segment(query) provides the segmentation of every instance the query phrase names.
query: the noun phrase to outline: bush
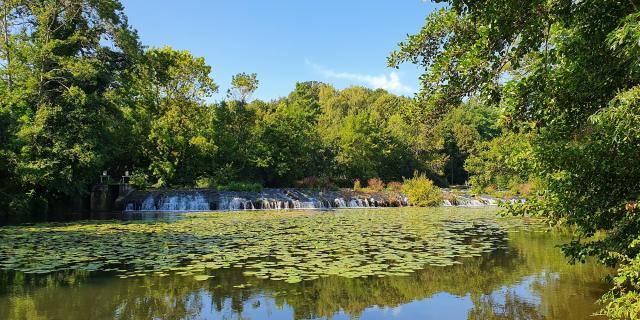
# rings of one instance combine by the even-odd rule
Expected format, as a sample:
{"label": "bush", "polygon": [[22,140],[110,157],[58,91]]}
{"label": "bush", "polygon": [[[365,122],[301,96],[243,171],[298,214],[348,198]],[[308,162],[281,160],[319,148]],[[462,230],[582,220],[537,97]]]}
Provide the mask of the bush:
{"label": "bush", "polygon": [[195,181],[195,187],[198,188],[210,188],[214,186],[215,185],[215,181],[213,178],[209,177],[202,177]]}
{"label": "bush", "polygon": [[[609,292],[604,295],[600,301],[604,306],[602,313],[612,319],[640,319],[640,256],[632,257],[614,252],[609,252],[610,255],[615,256],[623,262],[619,264],[618,273],[612,278],[613,286]],[[640,244],[640,236],[629,245],[629,248],[636,249]],[[637,211],[634,207],[630,212]]]}
{"label": "bush", "polygon": [[232,182],[226,185],[219,185],[217,188],[218,191],[238,191],[253,192],[257,192],[262,191],[263,187],[262,185],[258,183],[238,182]]}
{"label": "bush", "polygon": [[143,190],[144,189],[148,188],[150,184],[148,175],[142,171],[134,170],[131,175],[130,178],[129,182],[134,188]]}
{"label": "bush", "polygon": [[385,183],[380,179],[378,178],[372,178],[367,181],[367,187],[369,190],[370,191],[374,191],[376,192],[384,190]]}
{"label": "bush", "polygon": [[362,188],[361,183],[359,179],[355,179],[354,181],[353,188],[354,191],[360,191]]}
{"label": "bush", "polygon": [[417,206],[437,206],[441,205],[443,198],[441,190],[436,186],[433,183],[430,179],[428,179],[424,173],[420,174],[416,172],[413,178],[404,180],[402,190],[407,196],[410,204]]}
{"label": "bush", "polygon": [[402,190],[403,184],[400,182],[396,181],[392,181],[387,184],[387,190],[392,191],[398,192]]}

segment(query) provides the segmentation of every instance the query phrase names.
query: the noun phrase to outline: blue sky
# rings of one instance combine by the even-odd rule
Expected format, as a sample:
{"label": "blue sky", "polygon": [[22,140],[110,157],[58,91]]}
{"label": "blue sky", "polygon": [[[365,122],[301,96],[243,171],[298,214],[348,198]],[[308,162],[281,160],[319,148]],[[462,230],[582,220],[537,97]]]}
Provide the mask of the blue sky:
{"label": "blue sky", "polygon": [[416,33],[423,24],[426,16],[435,7],[431,3],[418,0],[329,0],[320,1],[300,0],[227,0],[223,1],[187,0],[183,1],[167,0],[144,1],[140,0],[122,0],[130,24],[138,31],[143,44],[150,46],[170,46],[176,49],[190,50],[195,56],[203,56],[213,69],[212,76],[221,89],[213,100],[219,100],[224,96],[232,75],[240,72],[257,73],[261,85],[253,97],[266,100],[286,95],[294,88],[296,82],[312,80],[327,82],[339,88],[355,85],[384,88],[394,93],[411,96],[418,88],[419,69],[412,65],[405,65],[398,70],[386,68],[386,58],[408,34]]}

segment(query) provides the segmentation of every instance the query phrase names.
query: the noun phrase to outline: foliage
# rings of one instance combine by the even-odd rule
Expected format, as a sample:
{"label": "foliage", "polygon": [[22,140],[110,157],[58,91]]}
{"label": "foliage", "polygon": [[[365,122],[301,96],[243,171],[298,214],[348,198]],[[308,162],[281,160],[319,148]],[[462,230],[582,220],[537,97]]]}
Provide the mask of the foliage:
{"label": "foliage", "polygon": [[385,185],[383,181],[381,179],[377,178],[372,178],[367,181],[367,189],[370,191],[375,191],[375,192],[384,190]]}
{"label": "foliage", "polygon": [[256,73],[248,74],[244,73],[240,73],[233,76],[231,82],[231,87],[228,91],[227,95],[233,99],[239,101],[243,103],[257,90],[259,83]]}
{"label": "foliage", "polygon": [[167,47],[159,49],[150,49],[145,52],[146,63],[140,67],[137,84],[142,92],[137,121],[149,124],[144,151],[150,162],[149,167],[152,174],[157,180],[156,187],[180,184],[186,185],[191,184],[211,166],[213,154],[217,148],[213,129],[211,125],[213,112],[210,108],[202,104],[203,99],[217,90],[217,86],[209,76],[211,69],[202,58],[194,58],[188,51],[177,51]]}
{"label": "foliage", "polygon": [[490,188],[503,190],[511,188],[528,181],[531,170],[531,160],[533,151],[530,141],[532,140],[528,135],[508,132],[491,140],[478,143],[465,162],[465,169],[471,174],[470,183],[474,189],[481,191]]}
{"label": "foliage", "polygon": [[140,189],[145,189],[149,187],[150,187],[149,178],[149,177],[144,171],[138,170],[134,170],[131,175],[130,180],[130,184],[134,187]]}
{"label": "foliage", "polygon": [[215,180],[210,177],[201,177],[195,181],[195,187],[198,188],[212,188],[216,186],[216,184]]}
{"label": "foliage", "polygon": [[295,186],[299,188],[314,189],[327,189],[331,190],[336,189],[336,186],[332,183],[328,177],[320,177],[320,178],[313,176],[305,177],[295,182]]}
{"label": "foliage", "polygon": [[361,183],[359,179],[355,179],[353,183],[353,189],[354,191],[358,191],[363,189],[361,185]]}
{"label": "foliage", "polygon": [[[618,273],[613,279],[614,286],[608,293],[603,296],[602,301],[604,305],[603,313],[609,317],[615,319],[640,319],[640,273],[637,271],[640,270],[640,257],[637,256],[631,259],[625,256],[617,257],[623,260],[624,264],[618,269]],[[640,243],[640,237],[629,244],[629,248],[635,249]]]}
{"label": "foliage", "polygon": [[217,186],[217,190],[220,191],[239,191],[254,192],[258,192],[262,191],[263,187],[262,185],[258,183],[242,182],[232,182],[230,183],[225,185],[221,185]]}
{"label": "foliage", "polygon": [[237,101],[224,101],[213,107],[215,115],[212,125],[215,132],[215,138],[217,149],[214,155],[214,161],[215,165],[212,171],[211,176],[219,183],[225,184],[238,179],[246,179],[245,177],[253,178],[255,175],[255,167],[249,162],[249,157],[255,148],[256,138],[254,134],[255,124],[258,119],[257,113],[261,110],[256,110],[260,106],[259,102],[248,104]]}
{"label": "foliage", "polygon": [[253,134],[256,140],[251,153],[250,160],[268,184],[275,185],[291,185],[297,178],[313,174],[323,158],[317,155],[320,148],[320,142],[314,128],[314,110],[307,109],[308,105],[300,103],[298,98],[279,102],[274,112],[265,115],[262,121],[256,123]]}
{"label": "foliage", "polygon": [[433,183],[424,173],[415,172],[413,178],[405,179],[403,183],[402,190],[407,196],[410,204],[417,206],[437,206],[441,205],[443,199],[441,190],[436,186]]}
{"label": "foliage", "polygon": [[140,50],[136,34],[127,24],[122,5],[117,0],[93,1],[3,1],[0,47],[0,97],[0,135],[3,139],[0,145],[0,153],[4,159],[0,165],[0,185],[10,185],[2,188],[0,195],[0,212],[25,213],[36,210],[46,214],[61,202],[85,196],[89,190],[88,185],[95,180],[100,169],[111,164],[124,153],[116,146],[127,137],[119,132],[128,129],[119,108],[122,102],[117,94],[128,82],[127,72],[138,58]]}
{"label": "foliage", "polygon": [[356,178],[367,179],[377,177],[384,179],[398,179],[404,175],[410,175],[414,169],[426,169],[426,162],[422,155],[411,149],[412,143],[417,140],[411,133],[410,117],[407,113],[408,106],[411,102],[407,99],[394,96],[382,90],[371,90],[358,87],[354,87],[339,91],[327,86],[322,86],[319,95],[321,112],[318,116],[318,128],[324,147],[333,159],[329,171],[339,182],[347,183]]}
{"label": "foliage", "polygon": [[441,119],[434,128],[432,139],[440,141],[443,147],[440,152],[447,157],[447,163],[445,164],[444,173],[445,177],[450,184],[463,184],[470,181],[469,176],[478,173],[469,171],[465,164],[469,157],[476,153],[481,149],[483,145],[494,139],[500,138],[501,134],[499,126],[499,112],[497,108],[489,104],[485,104],[477,99],[473,99],[454,108]]}
{"label": "foliage", "polygon": [[398,192],[402,190],[402,183],[397,181],[392,181],[387,183],[387,190],[394,191]]}
{"label": "foliage", "polygon": [[[489,160],[503,154],[511,163],[507,168],[518,170],[506,176],[525,175],[540,181],[540,190],[525,203],[511,208],[513,213],[542,215],[553,223],[560,222],[577,227],[576,239],[562,248],[573,260],[582,261],[588,256],[595,256],[607,264],[619,264],[623,271],[638,266],[631,263],[640,251],[626,246],[640,235],[640,219],[625,208],[625,204],[638,200],[640,193],[640,137],[638,133],[640,85],[639,14],[637,1],[533,1],[525,2],[448,0],[441,10],[431,13],[420,32],[411,36],[389,58],[390,66],[397,66],[403,62],[415,62],[425,67],[420,98],[432,118],[439,119],[466,99],[475,97],[504,110],[501,123],[515,134],[524,134],[530,141],[514,144],[515,152],[501,151],[498,145],[489,145],[477,157]],[[629,291],[613,290],[608,301],[627,310],[621,313],[610,313],[615,318],[631,314],[638,306],[629,297],[638,293],[637,288],[627,287]],[[526,154],[527,166],[521,172],[519,157]],[[605,231],[603,239],[589,240],[598,231]],[[484,166],[471,161],[469,165],[475,170],[482,170]],[[494,179],[486,176],[481,183]]]}

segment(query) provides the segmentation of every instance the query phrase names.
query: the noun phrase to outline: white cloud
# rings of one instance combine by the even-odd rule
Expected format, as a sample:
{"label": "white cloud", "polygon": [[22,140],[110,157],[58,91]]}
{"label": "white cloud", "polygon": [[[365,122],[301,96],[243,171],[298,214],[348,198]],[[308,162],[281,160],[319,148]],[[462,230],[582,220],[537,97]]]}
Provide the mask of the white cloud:
{"label": "white cloud", "polygon": [[398,94],[407,94],[414,93],[414,90],[410,87],[402,83],[397,72],[392,71],[388,74],[382,74],[377,76],[344,72],[338,72],[329,68],[311,62],[305,59],[306,64],[312,67],[315,71],[328,78],[349,80],[364,84],[372,88],[376,89],[380,88]]}

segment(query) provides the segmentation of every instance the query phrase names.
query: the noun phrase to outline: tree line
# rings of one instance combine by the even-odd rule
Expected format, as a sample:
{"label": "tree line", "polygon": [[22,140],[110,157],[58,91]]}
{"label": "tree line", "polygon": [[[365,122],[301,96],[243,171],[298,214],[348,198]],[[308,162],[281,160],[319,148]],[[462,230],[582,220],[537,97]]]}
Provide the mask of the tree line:
{"label": "tree line", "polygon": [[[116,0],[88,1],[50,1],[4,0],[0,18],[0,140],[0,220],[20,218],[27,221],[35,216],[82,208],[93,185],[98,182],[103,171],[114,177],[130,172],[132,183],[141,188],[211,187],[227,185],[257,184],[272,187],[294,186],[324,188],[352,186],[356,179],[378,178],[386,182],[399,181],[417,172],[424,173],[441,186],[465,183],[475,173],[485,172],[480,144],[501,136],[500,110],[474,99],[462,102],[444,120],[435,122],[420,100],[395,95],[380,89],[353,87],[340,90],[321,82],[301,82],[286,96],[270,101],[252,100],[251,96],[259,86],[258,74],[240,73],[233,77],[226,98],[219,102],[211,102],[211,96],[219,90],[214,70],[203,58],[194,56],[188,51],[145,47],[127,21],[123,6]],[[508,187],[511,178],[500,181],[483,181],[484,186]],[[472,154],[477,160],[466,169],[465,162]]]}

